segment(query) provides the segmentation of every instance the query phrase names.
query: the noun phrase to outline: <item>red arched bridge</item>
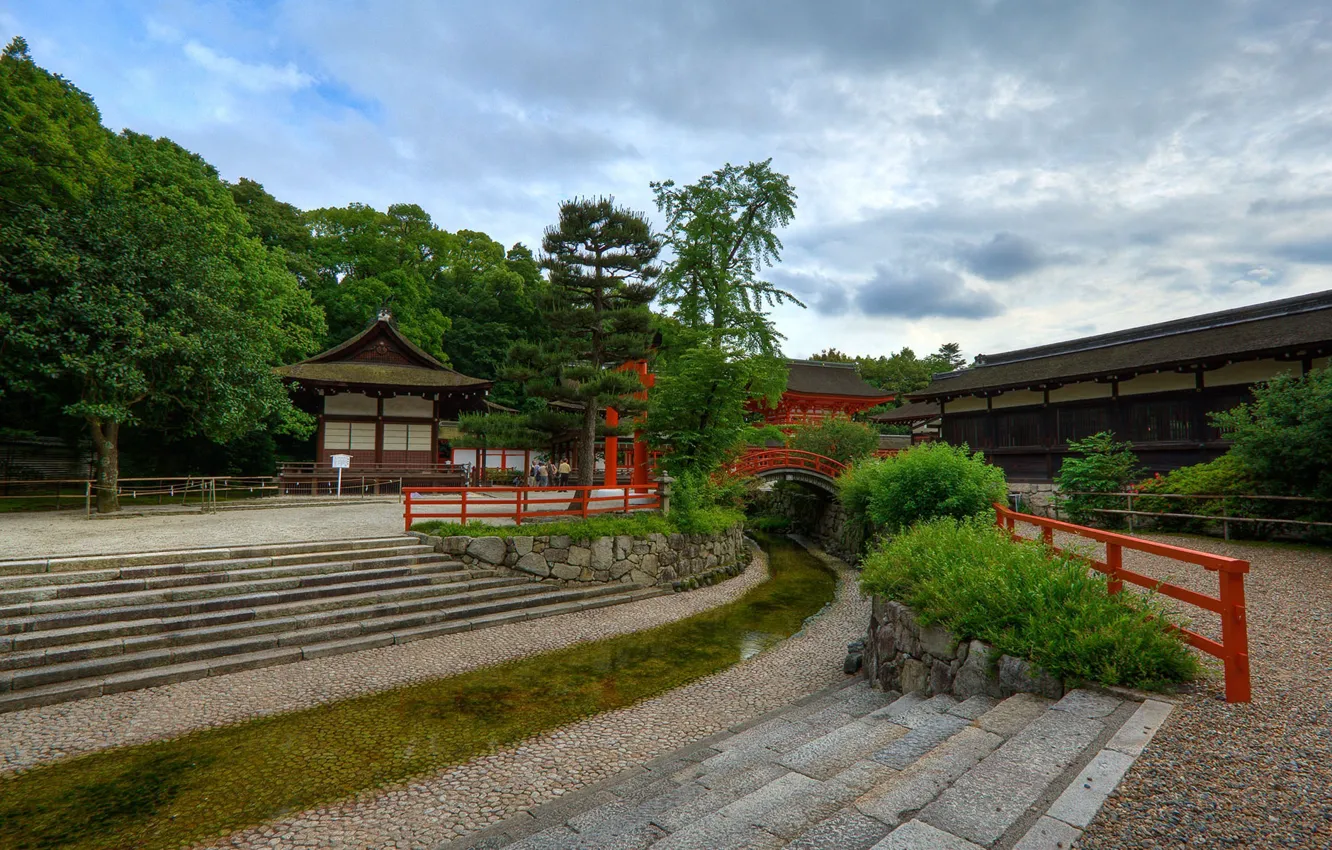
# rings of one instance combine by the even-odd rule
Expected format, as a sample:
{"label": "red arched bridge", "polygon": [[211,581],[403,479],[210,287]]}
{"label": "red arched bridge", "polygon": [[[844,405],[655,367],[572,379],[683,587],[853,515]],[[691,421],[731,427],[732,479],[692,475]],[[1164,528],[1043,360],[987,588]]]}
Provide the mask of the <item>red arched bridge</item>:
{"label": "red arched bridge", "polygon": [[762,479],[795,480],[830,491],[835,491],[834,479],[847,469],[846,465],[832,458],[812,452],[787,448],[754,448],[746,451],[729,467],[732,474],[742,476],[753,476]]}

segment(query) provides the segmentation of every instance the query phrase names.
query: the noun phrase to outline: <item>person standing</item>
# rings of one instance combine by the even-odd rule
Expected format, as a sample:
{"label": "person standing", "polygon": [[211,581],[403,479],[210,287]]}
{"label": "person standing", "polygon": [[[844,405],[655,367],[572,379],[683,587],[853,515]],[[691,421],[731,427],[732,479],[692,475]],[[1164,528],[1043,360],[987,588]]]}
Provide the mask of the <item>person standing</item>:
{"label": "person standing", "polygon": [[561,462],[559,466],[559,476],[560,486],[567,486],[572,469],[568,459],[566,456]]}
{"label": "person standing", "polygon": [[534,467],[534,478],[537,487],[546,487],[549,481],[548,464],[538,461]]}

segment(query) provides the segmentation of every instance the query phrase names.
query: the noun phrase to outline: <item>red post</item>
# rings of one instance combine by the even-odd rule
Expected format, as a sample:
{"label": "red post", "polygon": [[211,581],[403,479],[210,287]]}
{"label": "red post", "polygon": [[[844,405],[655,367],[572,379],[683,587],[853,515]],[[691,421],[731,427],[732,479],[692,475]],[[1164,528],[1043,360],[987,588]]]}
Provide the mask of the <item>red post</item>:
{"label": "red post", "polygon": [[1048,548],[1054,548],[1054,533],[1052,528],[1048,527],[1042,527],[1041,535],[1044,543]]}
{"label": "red post", "polygon": [[405,531],[410,531],[412,526],[412,494],[410,490],[406,493],[405,504]]}
{"label": "red post", "polygon": [[[607,435],[605,439],[604,451],[605,457],[605,473],[604,482],[607,487],[614,487],[617,483],[618,459],[618,437]],[[608,429],[619,425],[619,415],[617,410],[608,407],[605,416],[605,422]]]}
{"label": "red post", "polygon": [[1251,691],[1243,572],[1219,571],[1222,626],[1222,641],[1224,648],[1223,664],[1225,673],[1226,702],[1251,702]]}
{"label": "red post", "polygon": [[521,488],[515,488],[515,525],[521,525],[523,513],[525,490]]}
{"label": "red post", "polygon": [[1118,574],[1122,568],[1122,547],[1115,543],[1106,543],[1106,560],[1109,577],[1107,589],[1110,594],[1117,594],[1123,591],[1123,583]]}
{"label": "red post", "polygon": [[460,524],[464,526],[467,522],[467,504],[468,490],[464,489],[461,494],[460,509]]}

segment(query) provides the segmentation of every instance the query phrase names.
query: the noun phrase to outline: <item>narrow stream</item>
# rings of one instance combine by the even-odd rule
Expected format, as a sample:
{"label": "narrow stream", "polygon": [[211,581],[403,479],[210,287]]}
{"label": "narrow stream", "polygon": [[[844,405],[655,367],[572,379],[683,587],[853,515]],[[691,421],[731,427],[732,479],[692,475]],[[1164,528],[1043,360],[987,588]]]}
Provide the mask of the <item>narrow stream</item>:
{"label": "narrow stream", "polygon": [[660,627],[545,653],[447,678],[163,741],[93,753],[0,780],[0,848],[175,848],[360,792],[423,775],[588,716],[633,704],[735,664],[793,635],[833,597],[837,580],[817,559],[784,538],[763,538],[772,577],[730,604]]}

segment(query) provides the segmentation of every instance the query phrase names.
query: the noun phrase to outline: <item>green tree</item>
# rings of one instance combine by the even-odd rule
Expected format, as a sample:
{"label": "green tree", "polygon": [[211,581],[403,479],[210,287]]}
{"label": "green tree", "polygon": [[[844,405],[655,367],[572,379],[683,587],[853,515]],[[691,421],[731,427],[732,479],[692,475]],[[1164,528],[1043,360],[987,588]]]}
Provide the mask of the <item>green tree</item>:
{"label": "green tree", "polygon": [[787,176],[771,170],[771,159],[739,167],[728,164],[691,185],[678,188],[672,180],[651,183],[659,210],[666,216],[665,240],[675,255],[662,277],[662,300],[687,327],[709,330],[713,345],[720,347],[726,339],[748,352],[777,355],[781,337],[764,309],[784,302],[804,306],[794,295],[759,278],[763,268],[779,262],[782,244],[776,233],[793,219],[797,195]]}
{"label": "green tree", "polygon": [[[612,198],[567,200],[560,205],[559,224],[544,231],[542,264],[550,272],[549,338],[539,343],[521,341],[511,350],[508,376],[523,382],[529,395],[563,403],[575,411],[578,419],[579,484],[593,484],[596,439],[601,411],[609,406],[629,416],[643,409],[643,403],[633,397],[642,389],[636,373],[618,369],[627,361],[648,357],[652,340],[652,319],[648,306],[657,291],[651,282],[661,273],[655,262],[661,247],[644,216],[615,205]],[[533,426],[556,427],[551,421],[528,417]]]}
{"label": "green tree", "polygon": [[23,390],[43,386],[64,399],[63,411],[86,422],[98,457],[98,508],[103,511],[118,510],[119,447],[122,430],[135,425],[150,427],[172,416],[185,430],[222,441],[244,434],[261,421],[274,420],[297,431],[310,425],[294,408],[271,366],[310,353],[323,332],[322,315],[276,255],[249,236],[250,227],[211,166],[173,143],[127,132],[113,142],[113,151],[133,179],[127,187],[104,179],[85,202],[59,214],[37,213],[0,221],[0,314],[8,317],[1,368],[6,382]]}
{"label": "green tree", "polygon": [[742,446],[754,430],[747,421],[747,402],[761,398],[775,405],[785,388],[788,369],[780,358],[746,355],[736,349],[699,345],[665,359],[656,372],[656,384],[651,394],[647,430],[653,443],[664,450],[663,465],[676,478],[691,470],[707,476]]}
{"label": "green tree", "polygon": [[1213,422],[1233,442],[1230,451],[1245,469],[1271,493],[1332,499],[1332,369],[1319,369],[1299,377],[1286,374],[1254,387],[1254,401],[1212,416]]}
{"label": "green tree", "polygon": [[16,36],[0,55],[0,165],[0,215],[16,215],[15,207],[31,204],[47,210],[64,208],[73,203],[86,200],[99,182],[125,174],[123,166],[110,152],[112,135],[101,123],[100,114],[92,99],[68,81],[37,66],[30,56],[25,39]]}
{"label": "green tree", "polygon": [[1070,454],[1065,457],[1055,479],[1060,493],[1056,501],[1057,506],[1067,511],[1071,520],[1080,523],[1099,521],[1116,524],[1105,519],[1108,515],[1097,513],[1103,509],[1121,509],[1126,507],[1125,500],[1114,496],[1088,495],[1090,494],[1122,492],[1142,474],[1137,457],[1126,442],[1116,442],[1111,432],[1105,431],[1081,440],[1070,440],[1068,444]]}
{"label": "green tree", "polygon": [[832,458],[842,463],[848,463],[856,459],[871,455],[878,447],[878,430],[864,424],[845,419],[833,418],[815,425],[802,426],[795,431],[789,441],[789,446],[794,449],[810,452]]}
{"label": "green tree", "polygon": [[318,282],[318,271],[313,258],[314,240],[301,210],[290,204],[282,202],[266,191],[261,184],[242,177],[236,184],[230,184],[229,188],[234,202],[250,224],[252,234],[267,247],[281,256],[288,269],[306,288],[314,288]]}
{"label": "green tree", "polygon": [[435,227],[428,214],[415,204],[396,204],[381,212],[359,203],[343,208],[325,208],[306,213],[306,222],[314,236],[313,255],[318,277],[314,296],[327,313],[328,329],[327,345],[335,345],[360,332],[386,307],[394,313],[399,332],[433,356],[447,363],[444,340],[452,324],[435,302],[438,275],[448,249],[449,234]]}

